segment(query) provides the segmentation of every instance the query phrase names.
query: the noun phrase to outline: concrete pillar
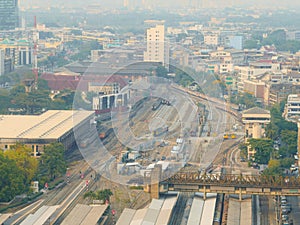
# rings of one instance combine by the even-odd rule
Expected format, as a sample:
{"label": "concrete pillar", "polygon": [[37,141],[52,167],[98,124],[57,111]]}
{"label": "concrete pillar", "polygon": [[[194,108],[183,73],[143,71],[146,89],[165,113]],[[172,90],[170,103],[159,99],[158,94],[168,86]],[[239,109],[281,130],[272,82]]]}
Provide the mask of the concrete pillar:
{"label": "concrete pillar", "polygon": [[158,199],[159,199],[160,182],[161,179],[162,167],[161,165],[155,165],[154,169],[151,172],[151,198]]}
{"label": "concrete pillar", "polygon": [[239,201],[242,201],[242,188],[239,188]]}
{"label": "concrete pillar", "polygon": [[203,199],[205,202],[206,198],[206,186],[204,186],[203,189]]}

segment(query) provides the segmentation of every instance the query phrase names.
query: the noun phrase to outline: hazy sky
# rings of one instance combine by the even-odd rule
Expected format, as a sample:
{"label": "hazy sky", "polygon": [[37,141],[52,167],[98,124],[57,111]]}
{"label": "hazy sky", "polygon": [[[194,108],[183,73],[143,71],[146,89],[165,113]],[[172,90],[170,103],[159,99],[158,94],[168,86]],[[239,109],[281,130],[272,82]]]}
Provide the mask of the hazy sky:
{"label": "hazy sky", "polygon": [[[245,5],[255,7],[257,8],[262,7],[264,8],[269,7],[288,7],[293,8],[300,5],[300,2],[297,0],[127,0],[129,4],[142,6],[142,2],[147,4],[164,7],[175,7],[173,6],[182,7],[192,5],[192,4],[207,7],[224,6],[225,4],[234,5]],[[33,6],[33,5],[41,7],[41,6],[45,7],[52,6],[61,6],[65,5],[69,7],[71,6],[78,7],[85,5],[97,3],[103,5],[104,7],[115,8],[120,8],[123,4],[124,0],[84,0],[86,1],[78,0],[19,0],[21,7]]]}

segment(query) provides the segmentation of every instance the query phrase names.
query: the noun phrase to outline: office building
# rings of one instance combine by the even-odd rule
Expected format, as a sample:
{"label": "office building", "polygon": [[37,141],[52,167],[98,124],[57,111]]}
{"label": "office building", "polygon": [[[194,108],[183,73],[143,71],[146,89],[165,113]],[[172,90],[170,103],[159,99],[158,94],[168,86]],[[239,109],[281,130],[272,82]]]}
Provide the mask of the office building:
{"label": "office building", "polygon": [[18,0],[1,0],[0,3],[0,30],[13,30],[18,27],[19,27],[19,17]]}

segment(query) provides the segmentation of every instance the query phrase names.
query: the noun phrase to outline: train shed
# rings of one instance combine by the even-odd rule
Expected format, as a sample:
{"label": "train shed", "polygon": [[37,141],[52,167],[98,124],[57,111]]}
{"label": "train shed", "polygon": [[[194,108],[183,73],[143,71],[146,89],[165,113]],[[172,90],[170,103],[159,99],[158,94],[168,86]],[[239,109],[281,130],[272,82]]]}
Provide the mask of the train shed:
{"label": "train shed", "polygon": [[17,143],[21,143],[31,148],[34,156],[38,156],[43,151],[45,146],[54,142],[59,142],[63,144],[66,150],[75,144],[74,131],[78,132],[82,131],[83,132],[90,128],[90,122],[94,117],[94,111],[74,110],[50,110],[38,115],[0,115],[0,149],[8,150]]}

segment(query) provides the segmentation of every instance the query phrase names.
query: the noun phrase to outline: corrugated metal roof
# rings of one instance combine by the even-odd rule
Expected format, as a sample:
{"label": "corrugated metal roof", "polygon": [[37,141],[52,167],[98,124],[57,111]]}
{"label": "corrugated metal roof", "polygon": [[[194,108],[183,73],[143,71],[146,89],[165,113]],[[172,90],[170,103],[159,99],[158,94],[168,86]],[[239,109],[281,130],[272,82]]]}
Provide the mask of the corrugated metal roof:
{"label": "corrugated metal roof", "polygon": [[241,203],[241,212],[240,221],[240,225],[245,225],[252,224],[252,204],[251,199],[246,199],[248,200],[243,200]]}
{"label": "corrugated metal roof", "polygon": [[94,206],[90,206],[91,208],[90,212],[88,213],[80,225],[96,225],[99,220],[100,219],[107,208],[109,206],[105,205],[98,205]]}
{"label": "corrugated metal roof", "polygon": [[57,206],[42,206],[41,208],[37,210],[34,214],[30,214],[20,225],[39,225],[44,224],[55,211],[57,208]]}
{"label": "corrugated metal roof", "polygon": [[80,225],[81,223],[88,214],[92,208],[87,205],[85,205],[77,204],[73,210],[71,212],[61,224],[62,225]]}
{"label": "corrugated metal roof", "polygon": [[136,212],[137,211],[132,209],[126,208],[125,208],[122,213],[116,224],[117,225],[130,225],[131,222]]}
{"label": "corrugated metal roof", "polygon": [[227,225],[240,225],[240,206],[240,202],[234,199],[230,198],[229,200],[228,213],[227,221]]}
{"label": "corrugated metal roof", "polygon": [[130,224],[131,225],[141,225],[146,214],[148,209],[146,208],[144,209],[137,210],[137,211],[134,216]]}
{"label": "corrugated metal roof", "polygon": [[29,214],[26,218],[20,225],[30,225],[34,224],[39,217],[50,207],[48,206],[43,206],[37,210],[34,214]]}
{"label": "corrugated metal roof", "polygon": [[188,220],[187,225],[199,225],[202,216],[204,204],[204,200],[195,196],[193,200],[193,201],[190,212]]}
{"label": "corrugated metal roof", "polygon": [[200,225],[209,225],[213,224],[214,214],[215,210],[216,198],[210,198],[206,200],[205,199],[203,211],[201,218],[201,222]]}
{"label": "corrugated metal roof", "polygon": [[159,214],[160,210],[160,207],[159,209],[149,208],[147,211],[142,224],[143,225],[153,224],[153,225],[155,224]]}
{"label": "corrugated metal roof", "polygon": [[95,113],[92,111],[88,111],[54,110],[50,110],[40,115],[0,115],[0,138],[15,139],[57,139],[70,130],[75,127],[90,116]]}
{"label": "corrugated metal roof", "polygon": [[51,216],[55,211],[57,208],[57,206],[49,206],[47,210],[37,219],[33,225],[40,225],[45,223]]}
{"label": "corrugated metal roof", "polygon": [[156,222],[156,225],[167,225],[169,221],[173,208],[177,200],[177,196],[173,197],[166,198],[161,209]]}
{"label": "corrugated metal roof", "polygon": [[164,200],[154,199],[153,199],[149,207],[149,209],[155,209],[160,210],[163,204]]}

